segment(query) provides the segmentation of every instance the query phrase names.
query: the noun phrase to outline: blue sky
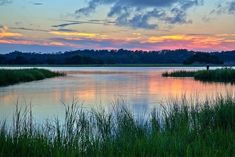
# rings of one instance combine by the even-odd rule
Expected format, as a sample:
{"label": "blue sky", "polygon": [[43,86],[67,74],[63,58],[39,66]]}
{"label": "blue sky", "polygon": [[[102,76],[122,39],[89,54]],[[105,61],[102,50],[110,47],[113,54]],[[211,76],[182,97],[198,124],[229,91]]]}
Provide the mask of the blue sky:
{"label": "blue sky", "polygon": [[46,52],[53,52],[80,49],[115,49],[122,48],[136,50],[134,49],[150,50],[173,49],[184,48],[201,51],[231,50],[235,49],[235,0],[154,0],[78,0],[58,0],[54,1],[50,0],[0,0],[0,53],[6,53],[16,50],[23,51]]}

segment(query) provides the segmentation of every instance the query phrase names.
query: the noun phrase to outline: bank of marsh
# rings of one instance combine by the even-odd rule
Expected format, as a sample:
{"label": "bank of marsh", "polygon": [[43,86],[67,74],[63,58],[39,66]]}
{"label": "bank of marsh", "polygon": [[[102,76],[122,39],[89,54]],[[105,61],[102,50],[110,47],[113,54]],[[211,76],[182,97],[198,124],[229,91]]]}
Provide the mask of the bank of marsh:
{"label": "bank of marsh", "polygon": [[164,77],[192,77],[196,80],[198,80],[206,82],[218,82],[231,83],[235,83],[235,69],[227,68],[228,69],[224,68],[223,69],[209,70],[190,71],[181,71],[165,72],[161,75]]}
{"label": "bank of marsh", "polygon": [[59,76],[63,76],[64,75],[63,73],[55,72],[50,71],[45,69],[39,69],[33,68],[35,69],[0,69],[0,86],[12,85],[13,84],[24,82],[28,82],[37,80],[41,80],[46,78],[50,78]]}

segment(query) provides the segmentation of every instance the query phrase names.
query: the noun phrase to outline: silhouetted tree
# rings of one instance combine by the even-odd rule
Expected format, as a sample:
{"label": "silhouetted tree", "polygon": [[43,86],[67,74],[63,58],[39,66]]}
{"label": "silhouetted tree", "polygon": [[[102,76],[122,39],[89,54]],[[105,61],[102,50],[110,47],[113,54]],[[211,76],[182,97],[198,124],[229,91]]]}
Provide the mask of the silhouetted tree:
{"label": "silhouetted tree", "polygon": [[223,61],[219,59],[219,58],[214,55],[207,53],[195,53],[195,54],[184,61],[184,64],[191,64],[196,63],[211,64],[223,64]]}
{"label": "silhouetted tree", "polygon": [[24,53],[17,51],[8,54],[0,55],[0,64],[181,64],[203,63],[222,64],[223,62],[235,64],[235,51],[217,52],[205,53],[199,52],[189,51],[185,49],[173,50],[151,51],[145,51],[139,50],[133,51],[121,49],[119,50],[83,50],[69,51],[62,53],[45,54],[43,53]]}

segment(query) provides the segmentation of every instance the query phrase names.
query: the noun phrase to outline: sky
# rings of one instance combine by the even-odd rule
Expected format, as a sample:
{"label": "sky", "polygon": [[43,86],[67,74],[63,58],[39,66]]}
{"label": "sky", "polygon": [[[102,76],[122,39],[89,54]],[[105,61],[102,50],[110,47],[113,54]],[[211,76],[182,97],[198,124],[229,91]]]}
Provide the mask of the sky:
{"label": "sky", "polygon": [[26,52],[42,52],[46,53],[82,49],[116,49],[145,50],[149,51],[167,49],[186,49],[198,51],[223,51],[235,49],[235,0],[0,0],[0,53],[8,53],[16,50]]}

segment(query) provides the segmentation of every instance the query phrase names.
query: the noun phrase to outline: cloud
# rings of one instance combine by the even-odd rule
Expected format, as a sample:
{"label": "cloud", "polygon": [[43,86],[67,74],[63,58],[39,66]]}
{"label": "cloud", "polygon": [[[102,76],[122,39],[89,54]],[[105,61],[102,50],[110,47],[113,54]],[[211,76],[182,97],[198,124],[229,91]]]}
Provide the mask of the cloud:
{"label": "cloud", "polygon": [[90,38],[98,36],[98,34],[92,33],[87,33],[79,32],[75,32],[61,31],[50,31],[49,33],[54,35],[67,36],[74,36],[89,37]]}
{"label": "cloud", "polygon": [[7,26],[1,26],[0,24],[0,39],[6,37],[19,37],[23,35],[19,33],[9,32],[11,31],[9,31]]}
{"label": "cloud", "polygon": [[37,29],[22,27],[10,27],[10,29],[21,30],[25,31],[29,31],[42,32],[48,32],[48,30],[41,29]]}
{"label": "cloud", "polygon": [[29,4],[33,5],[38,6],[44,5],[43,1],[42,3],[41,0],[35,1],[37,0],[30,0],[29,3]]}
{"label": "cloud", "polygon": [[82,23],[80,22],[71,22],[67,23],[64,23],[56,25],[51,26],[53,27],[64,27],[74,25],[78,25]]}
{"label": "cloud", "polygon": [[0,0],[0,6],[2,6],[8,4],[12,2],[12,0]]}
{"label": "cloud", "polygon": [[74,37],[61,37],[50,39],[53,41],[59,42],[65,45],[69,45],[74,48],[85,49],[120,49],[120,48],[136,50],[151,50],[174,49],[184,48],[183,49],[210,51],[227,50],[233,50],[235,41],[235,34],[218,34],[214,35],[206,34],[176,34],[174,35],[166,35],[154,36],[146,37],[139,35],[135,38],[127,38],[115,39],[111,37],[107,37],[103,39],[98,38]]}
{"label": "cloud", "polygon": [[193,39],[189,36],[187,35],[164,35],[162,36],[152,36],[147,39],[147,42],[152,43],[162,42],[171,41],[181,41]]}
{"label": "cloud", "polygon": [[167,24],[182,24],[189,23],[192,21],[187,19],[187,11],[194,6],[197,6],[203,3],[203,0],[143,0],[112,0],[114,1],[106,0],[90,0],[87,7],[79,9],[75,11],[75,15],[79,18],[81,16],[87,16],[95,12],[97,7],[103,5],[107,5],[111,7],[107,15],[107,17],[115,18],[116,25],[123,26],[127,26],[135,28],[154,29],[158,28],[157,22],[163,21]]}
{"label": "cloud", "polygon": [[107,25],[114,24],[115,22],[107,20],[94,20],[80,21],[73,21],[65,20],[66,23],[64,23],[56,25],[51,26],[56,28],[59,27],[61,28],[74,25],[87,24],[96,24]]}
{"label": "cloud", "polygon": [[50,30],[53,31],[66,32],[75,32],[75,30],[71,29],[60,28],[55,30]]}
{"label": "cloud", "polygon": [[43,5],[43,3],[39,2],[34,2],[33,5],[38,5],[36,6]]}
{"label": "cloud", "polygon": [[149,37],[146,42],[145,40],[146,45],[148,43],[164,45],[167,47],[167,44],[170,48],[173,45],[179,48],[183,48],[197,50],[209,51],[228,50],[234,50],[235,38],[235,34],[217,34],[213,35],[209,34],[188,34],[180,35],[175,34],[177,35],[171,35],[155,36]]}
{"label": "cloud", "polygon": [[[33,52],[42,50],[41,47],[48,47],[48,50],[43,49],[48,52],[51,51],[60,50],[83,49],[121,49],[119,48],[134,50],[151,50],[174,49],[179,49],[179,48],[202,51],[209,51],[230,50],[234,50],[235,38],[235,34],[214,34],[216,35],[208,34],[184,34],[164,35],[154,36],[156,35],[149,36],[145,36],[138,33],[134,33],[133,37],[125,38],[115,38],[111,36],[102,37],[98,34],[86,33],[77,33],[73,32],[73,34],[60,34],[54,38],[52,38],[41,40],[36,39],[34,40],[24,37],[11,36],[0,38],[0,48],[4,46],[4,51],[13,51],[16,45],[17,45],[18,50],[25,50],[30,47]],[[53,50],[53,47],[57,49]]]}
{"label": "cloud", "polygon": [[233,1],[229,3],[228,6],[228,12],[231,14],[235,14],[235,1]]}
{"label": "cloud", "polygon": [[62,46],[66,47],[66,45],[65,45],[61,42],[57,41],[45,40],[33,40],[28,38],[24,38],[10,37],[6,37],[4,38],[0,38],[0,47],[3,44],[8,44],[8,48],[9,47],[12,47],[10,46],[9,45],[33,45],[48,46]]}
{"label": "cloud", "polygon": [[202,18],[204,21],[208,21],[212,19],[214,17],[212,16],[226,14],[231,15],[235,15],[235,0],[233,0],[228,2],[226,1],[219,2],[219,4],[217,4],[216,8],[213,9],[209,12],[210,13]]}

